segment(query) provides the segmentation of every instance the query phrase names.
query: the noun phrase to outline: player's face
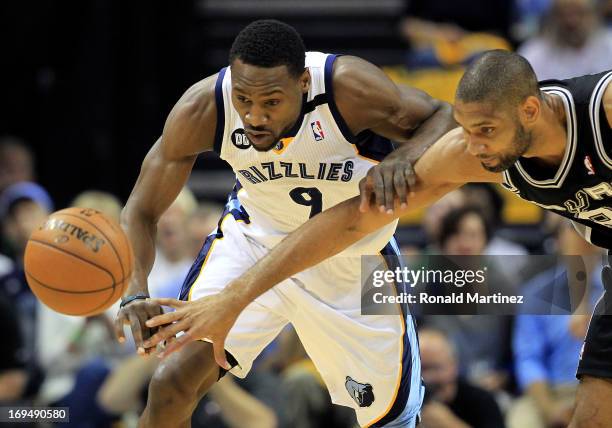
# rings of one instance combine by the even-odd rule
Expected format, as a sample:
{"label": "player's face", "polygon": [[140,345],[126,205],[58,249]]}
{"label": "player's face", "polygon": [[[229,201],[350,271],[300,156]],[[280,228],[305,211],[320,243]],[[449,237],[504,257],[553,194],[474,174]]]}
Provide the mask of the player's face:
{"label": "player's face", "polygon": [[469,152],[480,159],[482,165],[486,170],[497,173],[504,171],[511,167],[520,157],[524,155],[531,146],[532,138],[531,132],[524,128],[517,115],[509,108],[496,109],[488,103],[479,103],[475,102],[467,103],[457,101],[455,105],[454,114],[456,121],[462,126]]}
{"label": "player's face", "polygon": [[308,92],[310,77],[307,70],[298,78],[291,75],[285,65],[281,66],[268,68],[255,66],[243,63],[240,59],[236,59],[231,65],[232,95],[232,103],[242,119],[247,137],[256,151],[267,151],[272,149],[279,140],[297,121],[301,112],[303,94]]}

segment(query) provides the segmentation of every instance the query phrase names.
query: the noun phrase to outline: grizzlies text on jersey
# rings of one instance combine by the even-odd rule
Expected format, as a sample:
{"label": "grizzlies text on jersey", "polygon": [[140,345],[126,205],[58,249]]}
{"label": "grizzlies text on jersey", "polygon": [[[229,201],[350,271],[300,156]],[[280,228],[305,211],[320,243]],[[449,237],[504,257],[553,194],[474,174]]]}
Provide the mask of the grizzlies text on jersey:
{"label": "grizzlies text on jersey", "polygon": [[[218,120],[215,147],[221,158],[228,162],[237,175],[237,193],[235,209],[247,216],[251,225],[245,233],[269,248],[275,245],[280,238],[294,230],[311,217],[322,211],[359,194],[358,184],[370,168],[393,149],[391,142],[368,131],[356,136],[352,135],[335,105],[332,84],[332,70],[336,56],[315,52],[307,52],[305,65],[310,69],[311,81],[309,93],[304,97],[300,117],[292,129],[269,152],[259,152],[251,148],[245,133],[243,124],[231,101],[231,70],[228,66],[219,73],[216,89],[216,98],[218,109]],[[368,251],[372,254],[378,253],[391,239],[396,221],[369,237]]]}

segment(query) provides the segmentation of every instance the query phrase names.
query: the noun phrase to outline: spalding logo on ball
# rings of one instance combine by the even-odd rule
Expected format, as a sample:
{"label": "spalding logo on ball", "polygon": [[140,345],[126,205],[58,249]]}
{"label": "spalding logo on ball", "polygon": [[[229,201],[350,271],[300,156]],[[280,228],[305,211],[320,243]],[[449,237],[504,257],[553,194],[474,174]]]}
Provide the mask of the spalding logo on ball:
{"label": "spalding logo on ball", "polygon": [[133,270],[133,254],[128,239],[119,225],[97,210],[73,207],[55,212],[48,217],[44,224],[32,233],[26,247],[24,259],[26,277],[30,287],[39,300],[55,311],[70,315],[87,316],[99,314],[114,304],[124,293]]}

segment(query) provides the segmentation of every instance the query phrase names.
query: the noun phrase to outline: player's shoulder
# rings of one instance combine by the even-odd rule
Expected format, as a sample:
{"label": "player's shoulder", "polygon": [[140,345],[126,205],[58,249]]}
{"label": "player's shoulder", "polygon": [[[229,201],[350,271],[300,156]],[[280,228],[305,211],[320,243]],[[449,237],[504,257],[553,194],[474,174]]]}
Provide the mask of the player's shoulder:
{"label": "player's shoulder", "polygon": [[176,119],[185,120],[189,122],[203,115],[208,116],[212,115],[213,120],[216,113],[215,90],[216,84],[219,74],[220,73],[207,77],[195,83],[186,90],[180,98],[172,110],[170,117],[176,116]]}
{"label": "player's shoulder", "polygon": [[181,146],[181,152],[186,151],[192,154],[212,150],[217,118],[217,110],[215,94],[215,90],[219,72],[201,80],[189,87],[180,98],[170,112],[164,126],[164,139],[180,142],[177,146]]}
{"label": "player's shoulder", "polygon": [[381,70],[375,65],[366,60],[356,56],[343,55],[336,58],[333,65],[332,76],[333,84],[336,92],[341,91],[345,96],[348,93],[354,93],[358,94],[373,89],[372,84],[378,77]]}
{"label": "player's shoulder", "polygon": [[401,100],[398,87],[387,77],[379,67],[361,58],[353,56],[339,56],[334,60],[332,75],[333,97],[340,113],[353,133],[357,134],[365,129],[369,129],[387,119],[398,115],[404,106]]}

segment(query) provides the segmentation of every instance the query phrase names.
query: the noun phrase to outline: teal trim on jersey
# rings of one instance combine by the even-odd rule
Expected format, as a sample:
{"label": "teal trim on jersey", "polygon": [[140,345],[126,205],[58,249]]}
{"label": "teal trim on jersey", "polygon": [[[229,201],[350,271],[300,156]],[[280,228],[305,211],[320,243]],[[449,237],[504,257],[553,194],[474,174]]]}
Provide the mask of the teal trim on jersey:
{"label": "teal trim on jersey", "polygon": [[236,221],[242,221],[246,224],[250,224],[250,217],[244,208],[240,203],[238,199],[238,193],[242,188],[241,184],[237,179],[233,189],[228,196],[227,203],[218,223],[217,229],[207,237],[197,257],[185,278],[179,296],[179,300],[188,300],[189,293],[203,267],[203,266],[215,240],[223,238],[222,224],[225,217],[230,213]]}
{"label": "teal trim on jersey", "polygon": [[[417,367],[413,367],[412,362],[412,356],[414,351],[418,356],[418,339],[416,333],[416,325],[407,305],[401,303],[402,319],[405,324],[403,339],[402,372],[399,388],[394,402],[386,415],[370,426],[370,428],[380,428],[390,424],[403,414],[409,402],[410,394],[417,394],[422,395],[422,380],[420,374],[420,362],[417,363]],[[397,268],[404,268],[399,247],[394,236],[380,253],[386,261],[388,270],[394,271]],[[398,294],[404,292],[405,283],[401,282],[396,284]],[[414,409],[415,413],[418,413],[419,409]],[[421,398],[415,401],[421,402]]]}

